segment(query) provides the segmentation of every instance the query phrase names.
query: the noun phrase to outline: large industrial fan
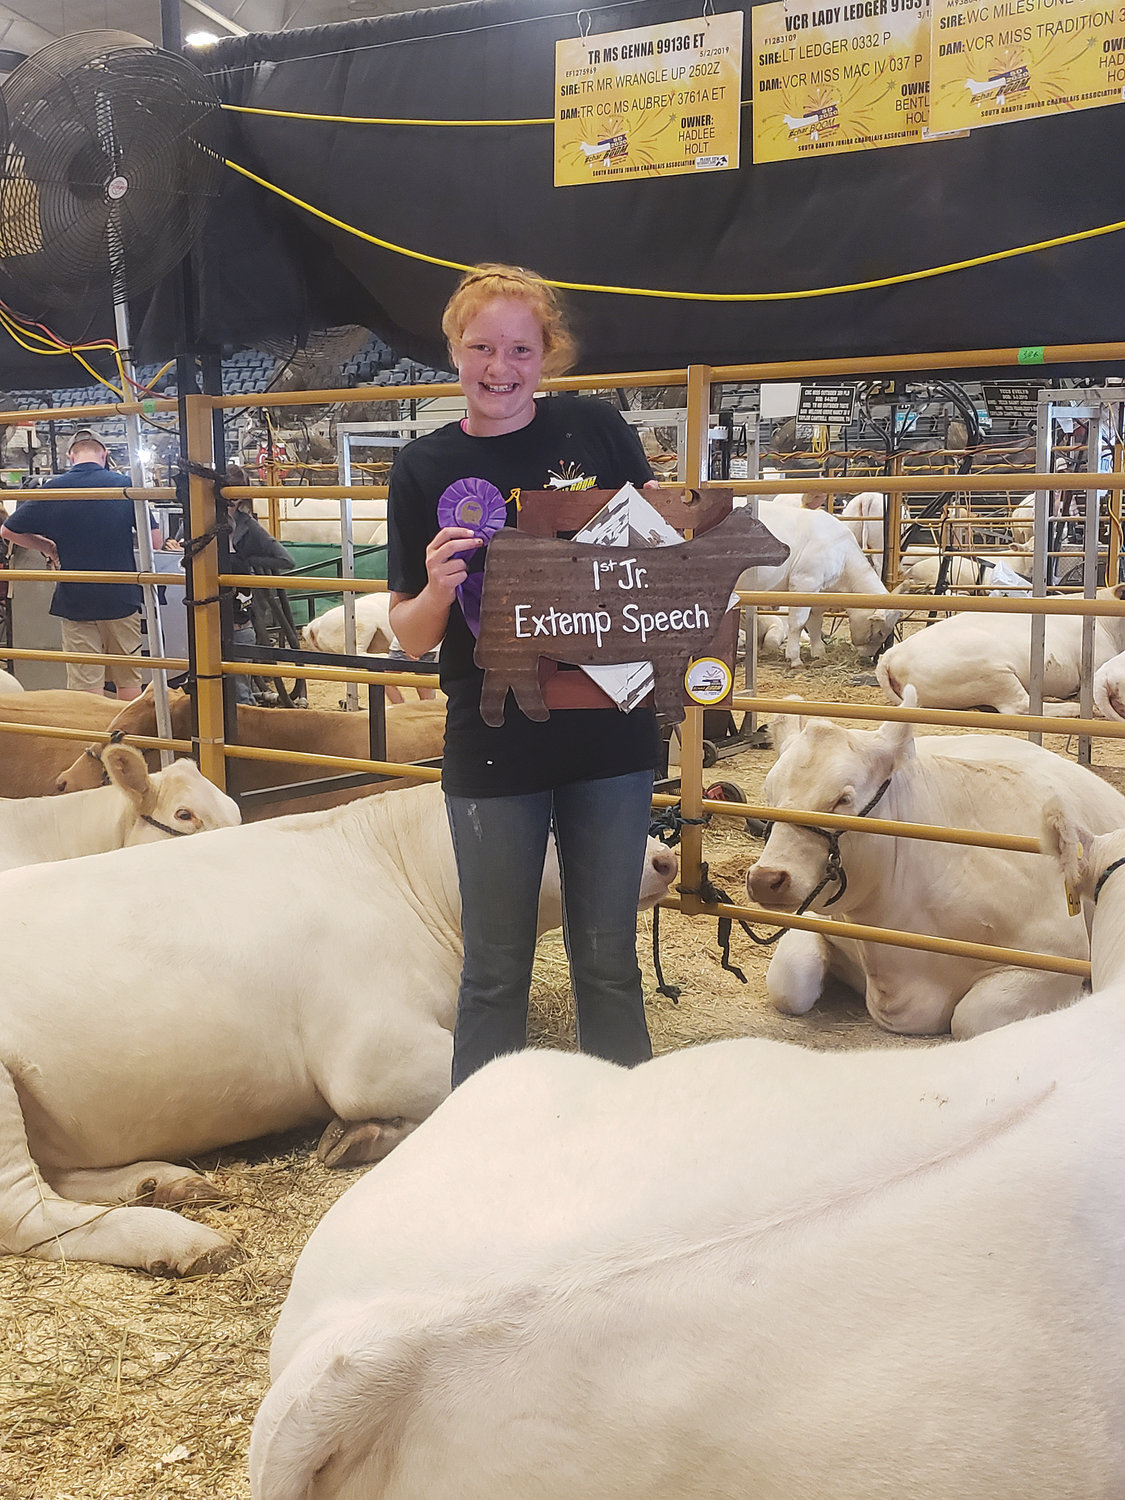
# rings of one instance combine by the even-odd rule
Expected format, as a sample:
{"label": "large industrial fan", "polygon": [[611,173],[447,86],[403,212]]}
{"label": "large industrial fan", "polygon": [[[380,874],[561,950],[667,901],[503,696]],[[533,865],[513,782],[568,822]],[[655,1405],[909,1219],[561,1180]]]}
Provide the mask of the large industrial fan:
{"label": "large industrial fan", "polygon": [[[112,301],[114,336],[111,342],[123,378],[122,395],[137,389],[130,347],[129,298],[153,286],[183,259],[201,229],[223,173],[218,99],[206,78],[186,58],[161,51],[129,33],[97,30],[62,38],[30,57],[8,78],[4,90],[10,129],[0,182],[0,284],[38,329],[59,312],[84,332],[105,317]],[[145,614],[151,654],[163,656],[163,636],[153,588],[145,585]],[[142,571],[154,567],[145,506],[137,501],[137,536]],[[126,417],[133,481],[143,484],[138,416]],[[165,675],[156,673],[156,711],[159,734],[169,736],[170,724]],[[74,347],[52,335],[55,353]]]}
{"label": "large industrial fan", "polygon": [[151,287],[182,258],[198,234],[212,200],[217,197],[222,169],[218,100],[208,80],[185,58],[160,50],[125,32],[97,31],[62,38],[27,59],[8,79],[3,89],[10,123],[8,152],[0,182],[0,268],[27,309],[35,313],[104,303],[107,286],[117,301]]}

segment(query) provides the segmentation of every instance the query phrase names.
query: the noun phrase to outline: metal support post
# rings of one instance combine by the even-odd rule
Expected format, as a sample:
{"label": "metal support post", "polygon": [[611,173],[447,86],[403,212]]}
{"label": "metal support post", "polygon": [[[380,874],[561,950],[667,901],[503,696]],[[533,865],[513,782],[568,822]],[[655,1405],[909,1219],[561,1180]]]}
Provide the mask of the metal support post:
{"label": "metal support post", "polygon": [[[1106,584],[1111,587],[1121,580],[1122,521],[1122,490],[1110,489],[1107,499],[1107,507],[1110,522],[1107,555]],[[1120,472],[1120,466],[1125,460],[1125,442],[1117,429],[1125,413],[1125,406],[1110,406],[1114,433],[1112,466],[1114,471]]]}
{"label": "metal support post", "polygon": [[[744,692],[753,698],[757,693],[757,606],[747,606],[742,613],[745,637],[744,672]],[[764,724],[759,725],[757,713],[746,711],[738,733],[738,739],[744,743],[746,748],[766,748],[768,744],[768,729]],[[760,478],[761,443],[759,422],[755,421],[752,426],[747,423],[747,454],[748,478]],[[754,517],[758,517],[759,496],[745,497]]]}
{"label": "metal support post", "polygon": [[[1037,490],[1034,495],[1033,520],[1032,598],[1043,598],[1047,592],[1047,555],[1049,524],[1049,490]],[[1045,615],[1031,615],[1030,637],[1029,713],[1036,716],[1042,714],[1045,640]],[[1040,392],[1036,433],[1036,471],[1042,474],[1047,473],[1051,466],[1053,404],[1051,398],[1056,393],[1044,390]],[[1042,745],[1041,732],[1032,731],[1028,737],[1031,742]]]}
{"label": "metal support post", "polygon": [[[1085,492],[1083,544],[1083,597],[1093,599],[1097,593],[1100,529],[1100,497],[1098,488],[1094,486]],[[1093,696],[1092,681],[1095,669],[1095,637],[1098,621],[1087,615],[1082,621],[1082,637],[1079,685],[1079,716],[1087,720],[1093,716]],[[1087,437],[1086,468],[1091,471],[1101,470],[1101,436],[1106,407],[1100,403],[1091,403],[1087,408]],[[1092,757],[1092,741],[1090,735],[1078,735],[1077,758],[1079,764],[1090,765]]]}
{"label": "metal support post", "polygon": [[[353,518],[353,501],[350,494],[341,500],[340,523],[341,575],[342,579],[355,579],[355,565]],[[343,591],[344,655],[354,657],[357,653],[355,611],[356,595],[350,591]],[[352,484],[351,434],[346,433],[337,437],[341,485]],[[346,686],[345,701],[347,711],[359,711],[358,686],[350,681]]]}
{"label": "metal support post", "polygon": [[[742,613],[743,626],[745,637],[744,672],[744,690],[749,697],[757,696],[757,606],[747,606]],[[755,420],[752,440],[748,432],[747,455],[747,470],[749,477],[760,479],[760,424]],[[756,519],[758,515],[759,496],[749,496],[747,500]],[[749,716],[749,727],[752,732],[757,732],[757,714],[752,712]],[[744,720],[743,731],[748,727]]]}
{"label": "metal support post", "polygon": [[[695,488],[708,477],[708,437],[711,391],[711,370],[709,366],[688,366],[687,395],[688,408],[684,481],[689,488]],[[703,783],[703,709],[691,703],[685,710],[685,718],[681,726],[681,809],[684,820],[702,819]],[[701,876],[703,833],[701,822],[685,821],[681,834],[681,883],[689,889],[698,888]],[[684,895],[682,909],[689,914],[699,911],[699,898]]]}
{"label": "metal support post", "polygon": [[[888,588],[892,587],[891,580],[897,580],[901,571],[903,527],[903,492],[895,491],[889,494],[884,491],[884,514],[883,537],[884,541],[883,580]],[[903,456],[896,451],[891,458],[891,474],[897,477],[903,473]]]}
{"label": "metal support post", "polygon": [[[135,382],[135,372],[131,354],[127,304],[115,296],[115,322],[117,342],[126,382],[125,397],[130,400]],[[155,584],[142,584],[142,591],[149,655],[159,658],[165,655],[163,634]],[[137,551],[140,571],[151,574],[155,567],[148,503],[137,499],[134,504]],[[132,485],[141,489],[147,484],[140,455],[141,443],[140,419],[135,411],[125,415],[125,421]],[[166,672],[153,668],[152,675],[157,734],[162,738],[172,739]],[[163,766],[170,765],[174,757],[172,751],[160,750],[160,759]]]}
{"label": "metal support post", "polygon": [[[189,630],[195,643],[196,689],[200,770],[220,789],[226,789],[226,765],[224,753],[224,731],[218,551],[213,541],[202,547],[191,559],[193,597],[197,601],[189,619]],[[210,401],[202,395],[187,396],[187,453],[192,462],[210,470],[214,463]],[[195,473],[189,475],[189,533],[192,540],[207,534],[217,521],[213,485]]]}

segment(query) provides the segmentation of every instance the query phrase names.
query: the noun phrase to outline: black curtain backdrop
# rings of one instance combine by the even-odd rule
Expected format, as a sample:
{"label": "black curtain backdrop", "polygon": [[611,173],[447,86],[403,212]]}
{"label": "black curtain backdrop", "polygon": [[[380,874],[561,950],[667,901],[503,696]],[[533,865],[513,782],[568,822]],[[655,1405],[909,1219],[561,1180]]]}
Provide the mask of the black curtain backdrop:
{"label": "black curtain backdrop", "polygon": [[[651,181],[554,188],[551,125],[496,129],[339,125],[229,114],[229,157],[332,216],[404,247],[461,262],[507,260],[568,281],[702,291],[769,291],[847,283],[939,265],[1125,218],[1125,107],[1111,107],[979,130],[965,138],[755,167],[752,160],[752,110],[745,107],[740,169]],[[1115,295],[1125,240],[1118,234],[910,285],[793,303],[707,304],[589,293],[567,294],[582,345],[581,371],[602,372],[724,363],[1125,340],[1125,312]],[[200,54],[224,101],[266,108],[362,116],[463,118],[552,116],[555,41],[577,35],[576,12],[556,13],[545,0],[483,1],[310,30],[225,40]],[[368,325],[406,357],[443,364],[438,318],[458,274],[383,250],[320,222],[232,173],[197,251],[200,336],[218,346],[301,339],[309,329],[350,322]],[[592,11],[591,35],[699,15],[699,3],[650,0]],[[175,349],[169,299],[160,291],[138,310],[140,358],[165,357]],[[750,8],[746,8],[743,98],[751,97]]]}

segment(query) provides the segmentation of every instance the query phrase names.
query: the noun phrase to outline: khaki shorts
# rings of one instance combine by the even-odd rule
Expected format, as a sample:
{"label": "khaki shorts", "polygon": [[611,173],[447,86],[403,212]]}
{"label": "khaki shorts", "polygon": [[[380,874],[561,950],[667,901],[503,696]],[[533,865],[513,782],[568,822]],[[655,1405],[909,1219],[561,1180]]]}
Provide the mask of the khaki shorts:
{"label": "khaki shorts", "polygon": [[[141,649],[141,613],[136,612],[123,618],[107,620],[75,620],[61,619],[63,650],[139,656]],[[107,673],[120,689],[140,689],[141,673],[136,667],[122,665],[107,665],[97,662],[67,662],[67,689],[98,692],[103,689]]]}

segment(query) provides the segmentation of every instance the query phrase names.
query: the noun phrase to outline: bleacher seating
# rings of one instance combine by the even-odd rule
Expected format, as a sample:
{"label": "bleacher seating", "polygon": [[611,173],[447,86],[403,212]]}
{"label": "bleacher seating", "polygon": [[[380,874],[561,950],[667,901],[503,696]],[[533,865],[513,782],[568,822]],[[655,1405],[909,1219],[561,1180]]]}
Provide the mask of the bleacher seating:
{"label": "bleacher seating", "polygon": [[[378,336],[372,335],[365,344],[342,363],[338,384],[343,387],[372,386],[393,386],[452,382],[457,379],[453,373],[397,357]],[[222,386],[224,394],[252,396],[267,389],[283,364],[274,355],[245,348],[222,360]],[[49,405],[57,406],[90,405],[113,399],[106,387],[90,384],[50,391],[36,390],[9,393],[12,407],[23,411]],[[159,375],[163,364],[151,363],[137,367],[136,379],[145,386]],[[175,389],[175,368],[161,375],[156,394]]]}
{"label": "bleacher seating", "polygon": [[369,383],[380,386],[387,385],[427,384],[453,382],[457,379],[456,375],[446,370],[439,370],[403,359],[375,374]]}

